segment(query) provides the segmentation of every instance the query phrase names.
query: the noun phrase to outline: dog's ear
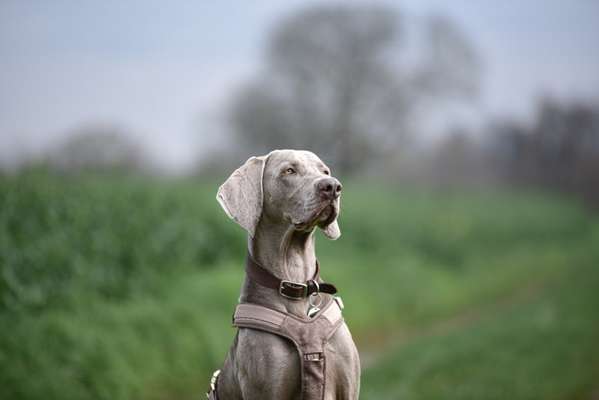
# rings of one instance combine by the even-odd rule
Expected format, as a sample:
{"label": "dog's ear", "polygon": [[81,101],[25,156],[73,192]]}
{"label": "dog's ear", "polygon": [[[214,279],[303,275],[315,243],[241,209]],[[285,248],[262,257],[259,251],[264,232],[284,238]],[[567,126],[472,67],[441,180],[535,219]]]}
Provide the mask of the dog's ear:
{"label": "dog's ear", "polygon": [[[333,240],[337,240],[341,235],[341,233],[338,222],[336,217],[334,221],[322,229],[324,234],[328,239]],[[338,198],[338,204],[339,210],[340,212],[341,204],[341,198]]]}
{"label": "dog's ear", "polygon": [[228,216],[236,222],[247,231],[252,238],[262,213],[263,195],[262,181],[264,168],[267,156],[260,157],[251,157],[243,165],[233,172],[229,178],[221,185],[217,193],[217,200]]}

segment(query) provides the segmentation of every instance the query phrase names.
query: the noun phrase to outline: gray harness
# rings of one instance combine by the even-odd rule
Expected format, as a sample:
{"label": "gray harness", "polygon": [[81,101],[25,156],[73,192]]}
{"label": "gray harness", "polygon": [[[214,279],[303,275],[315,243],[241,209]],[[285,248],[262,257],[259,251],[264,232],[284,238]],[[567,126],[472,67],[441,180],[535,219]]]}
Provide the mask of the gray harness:
{"label": "gray harness", "polygon": [[301,400],[323,400],[326,381],[326,344],[331,337],[343,322],[340,305],[331,299],[326,306],[315,316],[311,319],[298,317],[290,314],[277,311],[261,306],[247,303],[238,305],[234,314],[233,325],[239,328],[252,328],[272,333],[287,338],[293,342],[299,354],[301,365]]}
{"label": "gray harness", "polygon": [[[343,305],[339,297],[330,297],[327,303],[320,308],[312,317],[300,317],[252,303],[242,303],[237,305],[233,317],[233,327],[254,329],[271,333],[285,338],[293,342],[298,352],[301,365],[301,400],[324,400],[326,376],[327,343],[343,322],[342,311]],[[216,389],[219,371],[212,376],[210,393],[206,394],[209,400],[217,400]]]}

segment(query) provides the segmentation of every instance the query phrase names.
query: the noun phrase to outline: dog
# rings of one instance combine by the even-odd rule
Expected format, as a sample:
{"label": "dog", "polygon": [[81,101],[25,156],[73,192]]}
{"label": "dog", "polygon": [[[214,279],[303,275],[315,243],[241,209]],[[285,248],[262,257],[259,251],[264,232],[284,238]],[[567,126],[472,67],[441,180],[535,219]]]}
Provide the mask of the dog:
{"label": "dog", "polygon": [[228,216],[248,232],[248,251],[247,270],[234,320],[238,330],[222,368],[213,377],[208,399],[229,400],[358,400],[360,384],[360,366],[359,355],[349,330],[341,316],[342,302],[335,296],[336,288],[320,279],[318,262],[315,255],[315,229],[320,228],[328,239],[336,240],[341,234],[337,219],[340,209],[341,183],[331,175],[330,169],[313,152],[296,150],[275,150],[264,156],[250,158],[229,177],[218,190],[217,199]]}

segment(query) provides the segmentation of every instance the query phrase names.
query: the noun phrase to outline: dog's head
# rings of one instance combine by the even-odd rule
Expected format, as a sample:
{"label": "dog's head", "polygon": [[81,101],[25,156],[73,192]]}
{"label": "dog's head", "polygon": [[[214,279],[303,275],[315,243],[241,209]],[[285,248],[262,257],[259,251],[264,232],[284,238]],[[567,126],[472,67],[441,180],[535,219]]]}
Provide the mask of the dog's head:
{"label": "dog's head", "polygon": [[316,226],[321,228],[327,237],[334,240],[341,236],[337,220],[340,209],[340,196],[342,187],[339,181],[332,176],[329,168],[312,152],[292,150],[276,150],[264,156],[250,158],[230,176],[218,190],[217,199],[227,214],[231,218],[248,231],[249,235],[253,237],[257,226],[262,218],[267,218],[271,221],[292,226],[299,231],[311,232]]}

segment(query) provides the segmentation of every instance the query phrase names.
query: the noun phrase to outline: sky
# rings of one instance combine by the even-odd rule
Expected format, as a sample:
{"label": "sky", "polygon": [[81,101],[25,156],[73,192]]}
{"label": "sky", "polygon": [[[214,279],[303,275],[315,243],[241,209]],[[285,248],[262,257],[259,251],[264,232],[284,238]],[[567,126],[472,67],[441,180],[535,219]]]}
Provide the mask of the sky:
{"label": "sky", "polygon": [[[140,141],[161,166],[170,170],[181,170],[193,164],[197,156],[210,151],[212,141],[221,133],[223,108],[233,92],[260,69],[262,50],[270,30],[280,18],[310,4],[334,2],[301,0],[207,1],[69,1],[63,0],[41,1],[1,0],[0,5],[0,164],[10,164],[26,156],[38,154],[62,141],[79,128],[96,124],[109,124],[120,127]],[[453,19],[471,39],[484,61],[482,91],[474,120],[484,120],[500,116],[530,117],[540,96],[548,94],[560,98],[598,100],[599,94],[599,3],[594,0],[449,1],[407,0],[383,3],[395,6],[405,15],[417,19],[433,13],[445,14]],[[469,123],[473,113],[447,115],[449,124]]]}

